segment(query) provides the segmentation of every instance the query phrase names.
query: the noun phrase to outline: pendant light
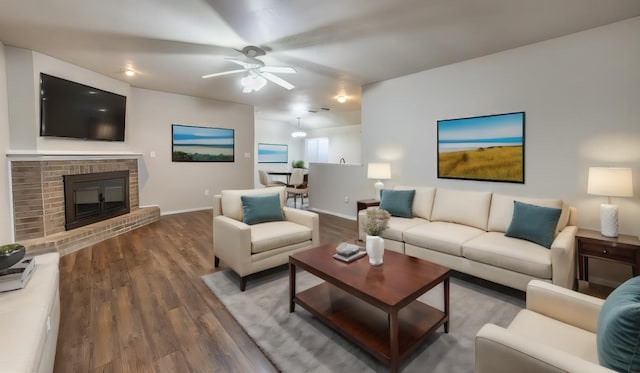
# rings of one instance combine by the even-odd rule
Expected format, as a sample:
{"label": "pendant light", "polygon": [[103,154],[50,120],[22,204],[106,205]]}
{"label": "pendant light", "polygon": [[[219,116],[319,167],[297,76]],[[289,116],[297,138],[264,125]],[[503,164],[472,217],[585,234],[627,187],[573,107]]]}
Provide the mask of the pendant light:
{"label": "pendant light", "polygon": [[298,126],[296,131],[292,132],[291,136],[294,138],[302,138],[307,136],[307,134],[306,132],[301,130],[300,127],[300,117],[298,117]]}

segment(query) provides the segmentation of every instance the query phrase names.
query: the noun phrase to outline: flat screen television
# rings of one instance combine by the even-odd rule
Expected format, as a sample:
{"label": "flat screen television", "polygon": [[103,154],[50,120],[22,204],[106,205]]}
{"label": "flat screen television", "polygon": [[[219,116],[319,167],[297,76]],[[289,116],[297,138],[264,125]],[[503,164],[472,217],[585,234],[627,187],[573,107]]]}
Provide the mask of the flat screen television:
{"label": "flat screen television", "polygon": [[40,77],[40,136],[48,136],[74,138],[89,140],[118,141],[124,141],[125,129],[126,97],[121,95],[49,75],[41,72]]}

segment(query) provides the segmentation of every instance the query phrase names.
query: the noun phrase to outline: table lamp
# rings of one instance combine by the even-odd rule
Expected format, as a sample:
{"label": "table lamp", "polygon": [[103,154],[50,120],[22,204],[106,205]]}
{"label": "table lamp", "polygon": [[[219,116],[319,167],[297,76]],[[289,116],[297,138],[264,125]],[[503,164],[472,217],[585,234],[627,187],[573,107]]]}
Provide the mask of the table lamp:
{"label": "table lamp", "polygon": [[618,206],[611,203],[611,197],[633,197],[632,173],[630,168],[617,168],[589,167],[587,194],[607,196],[608,200],[606,204],[600,204],[600,212],[601,234],[607,237],[618,237]]}
{"label": "table lamp", "polygon": [[380,200],[380,194],[381,190],[384,186],[382,180],[391,179],[390,164],[386,163],[368,163],[368,179],[377,179],[377,181],[374,185],[375,190],[375,194],[374,198],[377,200]]}

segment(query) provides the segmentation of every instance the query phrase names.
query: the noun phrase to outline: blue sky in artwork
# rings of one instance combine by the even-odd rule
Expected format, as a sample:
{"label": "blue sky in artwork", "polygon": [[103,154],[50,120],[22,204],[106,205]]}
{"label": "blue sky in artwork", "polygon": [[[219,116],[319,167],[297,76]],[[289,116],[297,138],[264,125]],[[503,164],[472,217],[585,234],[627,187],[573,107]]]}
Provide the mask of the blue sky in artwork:
{"label": "blue sky in artwork", "polygon": [[447,120],[438,121],[438,140],[440,151],[452,151],[482,147],[508,145],[523,145],[523,125],[524,113],[513,113],[509,114],[470,118]]}
{"label": "blue sky in artwork", "polygon": [[173,128],[173,143],[176,145],[233,145],[234,141],[234,131],[230,129],[211,128],[174,125]]}

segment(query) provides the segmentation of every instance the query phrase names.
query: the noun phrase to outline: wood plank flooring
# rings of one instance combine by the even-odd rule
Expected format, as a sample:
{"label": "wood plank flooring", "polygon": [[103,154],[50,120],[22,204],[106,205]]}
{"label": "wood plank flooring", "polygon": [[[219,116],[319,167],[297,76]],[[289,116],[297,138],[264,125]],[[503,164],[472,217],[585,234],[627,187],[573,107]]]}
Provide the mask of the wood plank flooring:
{"label": "wood plank flooring", "polygon": [[[54,372],[273,372],[278,371],[202,281],[200,276],[216,271],[213,265],[212,234],[212,212],[207,210],[164,216],[157,222],[60,258],[60,271],[61,319]],[[322,243],[337,242],[355,238],[357,234],[356,222],[320,213],[320,237]]]}

